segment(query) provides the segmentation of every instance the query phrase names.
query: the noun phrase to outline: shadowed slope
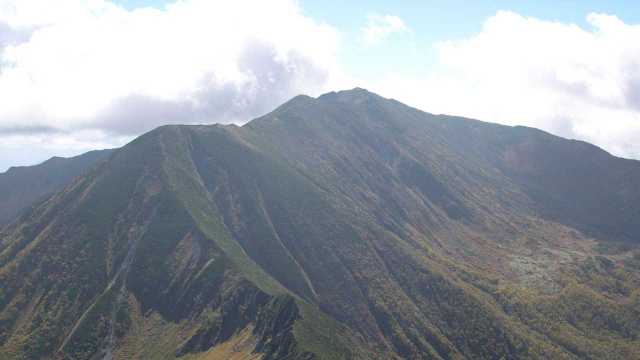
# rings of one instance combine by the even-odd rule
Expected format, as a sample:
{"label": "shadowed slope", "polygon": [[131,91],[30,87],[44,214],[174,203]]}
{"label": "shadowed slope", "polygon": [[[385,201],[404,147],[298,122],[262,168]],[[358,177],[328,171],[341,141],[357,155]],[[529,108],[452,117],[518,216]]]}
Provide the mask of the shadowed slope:
{"label": "shadowed slope", "polygon": [[0,227],[12,220],[21,212],[36,201],[40,200],[67,185],[74,178],[84,173],[96,164],[107,159],[113,150],[101,150],[89,152],[72,158],[64,158],[54,157],[39,165],[18,167],[12,167],[7,172],[0,174]]}

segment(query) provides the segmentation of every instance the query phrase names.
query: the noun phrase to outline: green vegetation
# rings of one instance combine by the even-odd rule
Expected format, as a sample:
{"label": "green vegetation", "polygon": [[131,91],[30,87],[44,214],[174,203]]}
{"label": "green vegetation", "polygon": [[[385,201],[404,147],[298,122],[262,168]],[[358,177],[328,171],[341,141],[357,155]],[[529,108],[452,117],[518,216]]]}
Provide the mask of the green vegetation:
{"label": "green vegetation", "polygon": [[107,161],[33,206],[0,233],[0,359],[216,359],[236,356],[263,359],[612,359],[640,358],[640,227],[640,163],[613,157],[592,146],[557,138],[533,129],[504,127],[471,120],[427,114],[360,89],[314,97],[298,97],[244,126],[167,126],[156,129],[114,152]]}

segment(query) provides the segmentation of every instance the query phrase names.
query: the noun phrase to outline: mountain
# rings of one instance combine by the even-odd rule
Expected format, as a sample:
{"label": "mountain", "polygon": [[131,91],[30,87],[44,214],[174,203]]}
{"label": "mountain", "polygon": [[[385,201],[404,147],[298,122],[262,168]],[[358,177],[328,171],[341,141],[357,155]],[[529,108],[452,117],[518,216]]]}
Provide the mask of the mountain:
{"label": "mountain", "polygon": [[0,353],[9,359],[628,359],[640,358],[640,225],[640,162],[611,156],[593,145],[560,138],[532,128],[503,126],[462,118],[429,114],[359,88],[315,97],[299,96],[244,126],[163,126],[140,137],[48,199],[30,208],[0,233]]}
{"label": "mountain", "polygon": [[95,164],[108,158],[113,150],[100,150],[90,152],[71,158],[54,157],[40,164],[32,166],[13,167],[4,173],[0,173],[0,227],[16,217],[29,206],[67,185],[74,178],[84,173]]}

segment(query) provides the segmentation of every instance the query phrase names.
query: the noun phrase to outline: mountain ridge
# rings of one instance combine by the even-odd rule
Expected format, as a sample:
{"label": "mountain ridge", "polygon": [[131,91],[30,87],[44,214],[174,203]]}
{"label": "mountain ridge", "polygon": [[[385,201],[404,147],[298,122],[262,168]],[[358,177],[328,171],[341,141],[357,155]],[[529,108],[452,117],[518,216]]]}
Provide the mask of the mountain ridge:
{"label": "mountain ridge", "polygon": [[60,189],[74,178],[81,175],[99,162],[107,159],[114,150],[109,149],[105,150],[95,150],[70,158],[66,158],[55,156],[42,163],[36,165],[11,167],[5,172],[0,174],[0,227],[13,219],[30,205],[39,200],[43,200],[48,195]]}

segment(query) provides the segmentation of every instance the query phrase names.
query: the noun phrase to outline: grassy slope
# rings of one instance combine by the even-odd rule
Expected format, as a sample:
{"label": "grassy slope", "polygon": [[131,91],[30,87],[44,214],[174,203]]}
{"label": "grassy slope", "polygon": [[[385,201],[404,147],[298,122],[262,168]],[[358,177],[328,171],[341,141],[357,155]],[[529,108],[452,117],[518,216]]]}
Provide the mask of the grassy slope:
{"label": "grassy slope", "polygon": [[327,352],[327,358],[341,358],[352,351],[344,345],[353,335],[336,324],[332,330],[317,338],[312,323],[329,324],[333,322],[316,309],[307,305],[301,312],[302,301],[263,271],[228,234],[195,169],[190,168],[189,138],[178,128],[168,127],[144,136],[121,150],[109,162],[26,214],[3,235],[0,278],[4,285],[0,294],[0,316],[2,353],[11,358],[34,358],[55,356],[76,359],[113,355],[117,357],[172,358],[177,355],[201,352],[218,343],[224,343],[251,327],[255,327],[254,335],[265,358],[307,358],[309,350]]}
{"label": "grassy slope", "polygon": [[[555,325],[569,330],[574,326],[572,313],[538,315],[551,326],[535,327],[524,314],[510,312],[512,304],[502,296],[504,290],[512,287],[529,289],[520,301],[545,302],[550,291],[558,303],[572,304],[573,298],[563,288],[585,277],[584,265],[599,255],[589,246],[594,243],[579,231],[594,226],[602,230],[600,240],[619,240],[618,233],[607,232],[609,224],[590,224],[588,218],[573,230],[564,227],[575,223],[569,216],[557,217],[551,211],[559,201],[587,204],[595,191],[588,181],[581,191],[559,192],[548,182],[580,182],[580,173],[562,172],[548,162],[560,152],[564,163],[587,172],[589,152],[598,150],[543,134],[534,129],[510,128],[463,119],[436,117],[362,91],[326,95],[318,99],[299,97],[270,114],[247,125],[239,131],[248,141],[288,163],[320,189],[344,219],[365,229],[358,230],[374,249],[370,256],[362,248],[347,258],[352,272],[354,267],[364,267],[358,286],[367,288],[366,301],[372,314],[382,311],[385,317],[376,316],[376,322],[396,349],[406,356],[416,351],[428,351],[421,344],[430,328],[436,328],[428,342],[438,344],[441,353],[449,353],[449,345],[468,356],[487,357],[502,353],[506,357],[572,357],[577,355],[601,357],[634,356],[638,353],[635,325],[625,325],[623,332],[617,321],[596,335],[590,330],[598,325],[584,325],[580,331],[556,331]],[[635,295],[600,288],[595,292],[582,292],[585,316],[595,316],[601,307],[611,306],[615,314],[635,314]],[[592,156],[601,168],[607,164],[628,176],[619,190],[637,197],[637,184],[628,182],[640,168],[636,162],[598,155]],[[638,279],[638,272],[626,270],[618,260],[627,254],[611,258],[624,276],[617,279],[618,287],[633,289]],[[541,144],[524,159],[515,162],[508,155],[532,138]],[[545,187],[557,201],[546,201],[530,194],[533,185]],[[545,177],[532,185],[539,176],[527,178],[515,173],[514,165],[533,169]],[[361,256],[383,260],[371,269],[358,263]],[[580,285],[591,290],[596,284],[588,276]],[[379,293],[372,293],[368,286],[384,281]],[[406,331],[413,326],[422,334],[416,338]],[[619,224],[633,233],[634,222]],[[563,336],[581,339],[570,346]],[[544,142],[560,143],[546,152]],[[409,318],[418,308],[421,313],[417,320]],[[621,201],[615,192],[610,198],[614,204]],[[587,345],[596,340],[599,346]]]}
{"label": "grassy slope", "polygon": [[[546,165],[548,154],[520,144],[550,139],[526,131],[466,120],[435,117],[360,90],[314,98],[300,97],[242,128],[217,126],[163,127],[141,137],[115,154],[110,161],[27,213],[1,236],[0,252],[0,304],[0,350],[10,358],[36,358],[58,352],[68,358],[100,357],[111,352],[116,358],[214,358],[234,343],[246,353],[257,351],[265,358],[436,358],[449,359],[476,358],[633,358],[638,356],[638,268],[632,245],[616,246],[601,255],[581,230],[588,228],[608,229],[579,214],[562,217],[551,211],[588,190],[546,200],[535,196],[535,188],[554,181],[569,182],[569,174]],[[527,174],[545,175],[539,184],[527,178]],[[631,182],[623,190],[637,195]]]}

